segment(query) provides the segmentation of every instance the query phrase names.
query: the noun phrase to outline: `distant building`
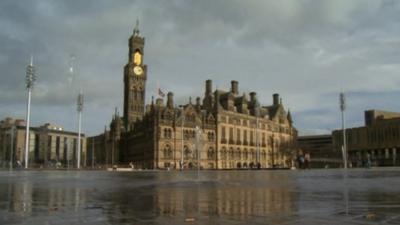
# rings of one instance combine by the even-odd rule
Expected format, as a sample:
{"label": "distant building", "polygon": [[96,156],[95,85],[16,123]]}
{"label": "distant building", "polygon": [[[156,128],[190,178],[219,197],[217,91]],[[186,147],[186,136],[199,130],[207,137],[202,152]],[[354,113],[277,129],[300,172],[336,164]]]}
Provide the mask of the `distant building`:
{"label": "distant building", "polygon": [[339,150],[334,148],[333,145],[332,134],[328,134],[326,135],[299,136],[297,140],[299,152],[298,153],[299,155],[309,153],[311,157],[311,168],[326,168],[324,167],[335,168],[343,166],[342,154]]}
{"label": "distant building", "polygon": [[[359,167],[366,166],[369,159],[373,166],[396,166],[400,165],[400,113],[375,110],[365,111],[365,126],[361,127],[346,129],[346,134],[348,150],[349,163],[354,167]],[[343,137],[341,129],[333,132],[333,144],[335,149],[341,150],[343,143]]]}
{"label": "distant building", "polygon": [[116,110],[110,125],[110,130],[101,135],[89,138],[88,149],[95,148],[94,160],[96,164],[108,164],[108,165],[133,163],[136,168],[178,168],[182,166],[188,168],[199,166],[206,169],[226,169],[258,167],[264,168],[281,167],[290,167],[298,131],[294,127],[290,112],[286,111],[278,94],[273,94],[273,104],[268,106],[260,105],[255,92],[240,94],[238,81],[231,81],[231,90],[213,90],[211,79],[205,82],[205,90],[203,98],[197,97],[194,103],[190,98],[188,103],[180,107],[175,106],[172,92],[168,92],[166,103],[160,98],[145,106],[145,101],[147,74],[147,65],[143,64],[144,46],[144,38],[139,35],[137,26],[129,40],[129,59],[124,69],[124,109],[122,118]]}
{"label": "distant building", "polygon": [[[64,131],[61,127],[47,123],[39,127],[30,127],[29,165],[33,167],[46,166],[52,166],[58,162],[63,166],[67,166],[68,164],[72,167],[76,167],[77,151],[77,146],[78,134],[74,132]],[[14,165],[17,161],[24,163],[25,157],[25,142],[26,124],[24,120],[20,119],[6,118],[0,122],[0,165],[3,167],[8,167],[12,156]],[[86,139],[84,135],[82,135],[82,165],[86,165]],[[10,148],[13,144],[13,149]]]}

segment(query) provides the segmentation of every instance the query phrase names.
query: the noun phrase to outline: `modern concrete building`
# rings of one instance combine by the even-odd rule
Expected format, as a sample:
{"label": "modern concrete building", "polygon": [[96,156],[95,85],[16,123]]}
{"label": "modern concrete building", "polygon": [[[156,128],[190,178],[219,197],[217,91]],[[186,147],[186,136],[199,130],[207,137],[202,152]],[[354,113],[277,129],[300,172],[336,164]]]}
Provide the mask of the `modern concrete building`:
{"label": "modern concrete building", "polygon": [[[366,166],[369,158],[373,166],[396,166],[400,165],[400,113],[375,110],[367,110],[365,113],[365,125],[366,126],[346,129],[346,135],[347,141],[349,162],[352,167],[359,167]],[[333,131],[333,144],[335,149],[339,150],[343,144],[342,131],[340,130]]]}
{"label": "modern concrete building", "polygon": [[[58,162],[63,166],[76,167],[77,149],[77,143],[78,133],[66,131],[61,127],[47,123],[39,127],[30,127],[29,158],[29,163],[30,167],[53,166]],[[24,164],[25,148],[25,121],[20,119],[6,118],[0,122],[0,164],[4,167],[9,166],[11,160],[15,165],[17,161]],[[86,166],[86,139],[84,135],[82,137],[82,165]]]}
{"label": "modern concrete building", "polygon": [[327,167],[332,168],[342,167],[343,165],[342,154],[340,150],[334,148],[333,145],[332,134],[328,134],[326,135],[317,135],[303,136],[299,136],[297,140],[299,150],[298,154],[304,154],[309,153],[311,158],[310,168],[325,168]]}
{"label": "modern concrete building", "polygon": [[161,98],[154,100],[149,104],[145,104],[147,73],[147,65],[143,63],[144,47],[145,39],[139,35],[139,30],[136,26],[129,40],[129,58],[124,70],[124,109],[122,118],[116,110],[110,125],[110,130],[101,135],[89,138],[89,148],[94,147],[96,162],[110,165],[133,163],[136,168],[164,168],[199,167],[209,169],[229,169],[257,167],[265,168],[280,167],[290,167],[298,130],[294,128],[290,112],[286,111],[278,94],[273,94],[273,105],[260,105],[255,91],[248,94],[239,92],[239,83],[231,80],[231,90],[225,90],[213,89],[212,80],[206,80],[203,98],[197,97],[194,103],[190,98],[188,103],[178,107],[174,103],[173,93],[168,92],[166,102]]}

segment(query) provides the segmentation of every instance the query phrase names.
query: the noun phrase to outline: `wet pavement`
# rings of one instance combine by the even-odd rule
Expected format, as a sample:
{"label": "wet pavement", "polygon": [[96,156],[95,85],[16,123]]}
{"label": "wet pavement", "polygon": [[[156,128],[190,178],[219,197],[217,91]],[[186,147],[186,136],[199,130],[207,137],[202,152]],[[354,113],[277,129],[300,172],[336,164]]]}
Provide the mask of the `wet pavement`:
{"label": "wet pavement", "polygon": [[126,172],[86,171],[0,171],[0,224],[155,224],[312,224],[400,224],[400,169],[387,168],[366,170],[358,169],[349,170],[348,175],[344,175],[342,170],[273,171],[202,171],[198,173],[194,171],[148,171]]}

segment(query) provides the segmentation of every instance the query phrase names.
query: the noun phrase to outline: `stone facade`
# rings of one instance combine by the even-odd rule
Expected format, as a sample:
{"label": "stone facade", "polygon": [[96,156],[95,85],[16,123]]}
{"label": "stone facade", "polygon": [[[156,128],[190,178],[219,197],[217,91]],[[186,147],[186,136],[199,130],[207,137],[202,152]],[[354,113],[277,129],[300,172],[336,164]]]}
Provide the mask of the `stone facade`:
{"label": "stone facade", "polygon": [[[357,167],[366,166],[369,157],[373,167],[374,166],[395,166],[400,165],[400,113],[390,112],[375,110],[365,111],[365,125],[366,126],[346,129],[346,135],[348,150],[348,157],[352,167]],[[343,135],[341,130],[337,130],[333,132],[333,144],[335,149],[341,150],[343,143]]]}
{"label": "stone facade", "polygon": [[[143,64],[142,58],[144,51],[144,38],[139,36],[139,31],[136,27],[129,41],[129,59],[124,71],[124,114],[122,118],[117,111],[113,117],[109,130],[98,136],[90,138],[88,142],[95,146],[96,138],[98,143],[111,143],[111,147],[99,144],[95,150],[97,157],[112,155],[112,164],[127,164],[131,163],[137,168],[191,168],[200,167],[204,169],[217,169],[289,167],[291,163],[291,154],[294,150],[297,134],[290,113],[285,110],[278,94],[273,94],[273,104],[268,106],[259,105],[256,92],[239,94],[239,84],[236,80],[231,82],[231,90],[213,90],[211,79],[206,81],[204,96],[196,98],[195,103],[190,99],[188,103],[176,108],[172,92],[168,92],[166,102],[160,97],[144,107],[144,100],[147,76],[147,66]],[[97,163],[109,164],[109,162],[99,161]]]}
{"label": "stone facade", "polygon": [[[60,127],[48,123],[38,127],[30,127],[29,155],[30,167],[49,166],[59,162],[64,166],[70,165],[72,167],[76,167],[78,134],[74,132],[65,131]],[[25,140],[26,126],[25,121],[20,119],[6,118],[0,122],[0,162],[4,167],[10,164],[9,163],[12,156],[14,165],[17,161],[24,162],[25,150]],[[82,152],[81,159],[83,167],[86,165],[86,139],[83,133],[81,139]],[[11,146],[13,146],[12,152],[11,150]]]}

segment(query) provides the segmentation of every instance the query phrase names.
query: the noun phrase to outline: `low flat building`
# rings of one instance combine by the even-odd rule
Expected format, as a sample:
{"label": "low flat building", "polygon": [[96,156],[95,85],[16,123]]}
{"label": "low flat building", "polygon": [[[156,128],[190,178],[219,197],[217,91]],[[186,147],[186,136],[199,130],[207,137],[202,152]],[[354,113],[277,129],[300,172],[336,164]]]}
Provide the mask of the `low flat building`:
{"label": "low flat building", "polygon": [[[367,165],[368,158],[371,162],[372,166],[396,166],[400,165],[400,113],[377,110],[367,110],[365,113],[365,126],[346,129],[346,135],[348,150],[349,165],[353,167],[362,167]],[[343,135],[341,130],[337,130],[333,132],[333,144],[335,149],[340,150],[343,144]]]}
{"label": "low flat building", "polygon": [[[77,158],[77,149],[78,133],[67,131],[65,131],[62,127],[47,123],[38,127],[30,127],[29,156],[29,167],[53,166],[57,163],[61,163],[61,165],[66,167],[68,166],[75,167]],[[25,146],[26,124],[24,120],[20,119],[6,118],[0,122],[0,167],[8,167],[11,160],[14,164],[18,161],[24,164],[25,158]],[[82,166],[86,166],[86,139],[84,134],[81,135],[81,158]]]}
{"label": "low flat building", "polygon": [[310,167],[313,168],[337,168],[343,165],[342,161],[342,156],[341,151],[339,151],[333,147],[332,134],[328,134],[326,135],[320,135],[300,136],[297,141],[299,150],[299,154],[304,154],[309,153],[311,158]]}

